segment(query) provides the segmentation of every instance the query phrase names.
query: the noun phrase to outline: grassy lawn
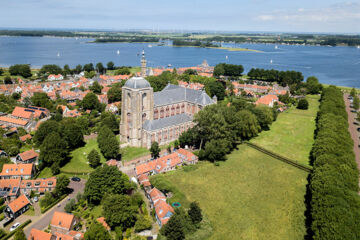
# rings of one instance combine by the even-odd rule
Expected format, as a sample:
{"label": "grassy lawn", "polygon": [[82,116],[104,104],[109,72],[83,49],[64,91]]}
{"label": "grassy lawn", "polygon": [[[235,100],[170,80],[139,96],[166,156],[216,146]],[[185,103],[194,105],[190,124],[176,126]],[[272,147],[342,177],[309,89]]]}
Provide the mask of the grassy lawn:
{"label": "grassy lawn", "polygon": [[87,157],[91,150],[94,149],[98,151],[101,157],[101,161],[102,163],[106,162],[105,158],[102,155],[98,146],[97,141],[96,139],[90,139],[86,141],[86,145],[71,152],[71,161],[61,168],[61,171],[72,172],[92,172],[93,168],[90,167],[88,163]]}
{"label": "grassy lawn", "polygon": [[251,142],[259,145],[265,148],[281,155],[300,162],[304,164],[308,164],[310,151],[314,141],[313,136],[315,128],[315,120],[319,105],[319,96],[312,95],[314,96],[307,96],[307,100],[309,101],[309,110],[299,110],[294,107],[283,113],[279,114],[278,118],[272,125],[270,131],[263,131],[258,137],[254,138]]}
{"label": "grassy lawn", "polygon": [[292,167],[244,145],[240,145],[238,149],[228,156],[228,160],[215,167],[212,163],[201,163],[193,169],[187,170],[178,170],[166,174],[153,176],[151,180],[160,178],[172,185],[183,194],[175,193],[176,200],[186,206],[189,201],[197,201],[211,222],[214,232],[210,239],[298,239],[303,239],[305,234],[304,217],[305,206],[303,202],[304,198],[307,173]]}
{"label": "grassy lawn", "polygon": [[42,170],[37,178],[48,178],[53,176],[53,175],[50,168],[48,167],[47,167]]}
{"label": "grassy lawn", "polygon": [[24,214],[24,215],[31,216],[35,216],[35,211],[33,206],[31,206]]}
{"label": "grassy lawn", "polygon": [[137,147],[129,147],[129,146],[122,149],[121,149],[123,154],[122,156],[122,160],[127,161],[133,160],[133,159],[144,156],[150,154],[150,152],[147,148]]}

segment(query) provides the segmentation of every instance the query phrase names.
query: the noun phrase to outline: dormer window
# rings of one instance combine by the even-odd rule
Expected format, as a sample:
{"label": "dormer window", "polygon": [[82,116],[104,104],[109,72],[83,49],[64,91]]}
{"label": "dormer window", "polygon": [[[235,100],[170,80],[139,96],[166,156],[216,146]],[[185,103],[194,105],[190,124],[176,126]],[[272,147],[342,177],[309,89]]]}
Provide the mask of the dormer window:
{"label": "dormer window", "polygon": [[39,180],[38,182],[35,182],[35,186],[39,186],[40,184]]}

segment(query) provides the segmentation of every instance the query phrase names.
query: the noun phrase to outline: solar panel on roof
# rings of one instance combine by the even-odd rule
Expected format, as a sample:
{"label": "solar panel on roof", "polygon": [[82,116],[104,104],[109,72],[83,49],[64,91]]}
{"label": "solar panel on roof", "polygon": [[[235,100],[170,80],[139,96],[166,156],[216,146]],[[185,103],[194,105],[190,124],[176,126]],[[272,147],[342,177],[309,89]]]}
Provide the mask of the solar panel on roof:
{"label": "solar panel on roof", "polygon": [[35,112],[35,111],[30,109],[26,109],[23,111],[30,112]]}
{"label": "solar panel on roof", "polygon": [[17,189],[17,187],[14,187],[12,191],[12,193],[16,193]]}

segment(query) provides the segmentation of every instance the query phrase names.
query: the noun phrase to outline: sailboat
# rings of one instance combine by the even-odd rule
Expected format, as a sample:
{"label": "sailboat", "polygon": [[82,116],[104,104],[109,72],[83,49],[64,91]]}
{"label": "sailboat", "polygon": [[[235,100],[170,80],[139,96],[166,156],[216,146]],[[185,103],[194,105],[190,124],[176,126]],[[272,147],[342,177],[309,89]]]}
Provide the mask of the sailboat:
{"label": "sailboat", "polygon": [[226,60],[228,60],[228,56],[226,56]]}
{"label": "sailboat", "polygon": [[278,49],[278,46],[276,44],[274,48],[277,49]]}
{"label": "sailboat", "polygon": [[150,44],[147,46],[150,48],[153,46]]}
{"label": "sailboat", "polygon": [[360,49],[360,46],[358,44],[357,49]]}
{"label": "sailboat", "polygon": [[57,56],[58,57],[60,57],[60,53],[58,51]]}
{"label": "sailboat", "polygon": [[274,63],[273,62],[272,58],[270,61],[270,64]]}
{"label": "sailboat", "polygon": [[120,53],[119,49],[118,51],[117,49],[117,55],[121,54]]}

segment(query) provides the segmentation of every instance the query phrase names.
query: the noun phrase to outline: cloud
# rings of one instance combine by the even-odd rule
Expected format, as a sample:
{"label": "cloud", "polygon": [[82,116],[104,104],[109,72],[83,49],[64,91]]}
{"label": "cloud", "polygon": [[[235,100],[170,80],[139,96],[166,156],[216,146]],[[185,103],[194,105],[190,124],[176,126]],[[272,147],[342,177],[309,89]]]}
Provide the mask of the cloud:
{"label": "cloud", "polygon": [[360,20],[360,3],[350,2],[344,2],[340,3],[334,4],[328,7],[323,8],[311,9],[300,8],[295,10],[276,10],[256,16],[254,19],[258,21],[263,21],[267,22],[274,21],[272,22],[286,21],[293,24],[312,23],[310,22],[319,23],[347,23]]}

